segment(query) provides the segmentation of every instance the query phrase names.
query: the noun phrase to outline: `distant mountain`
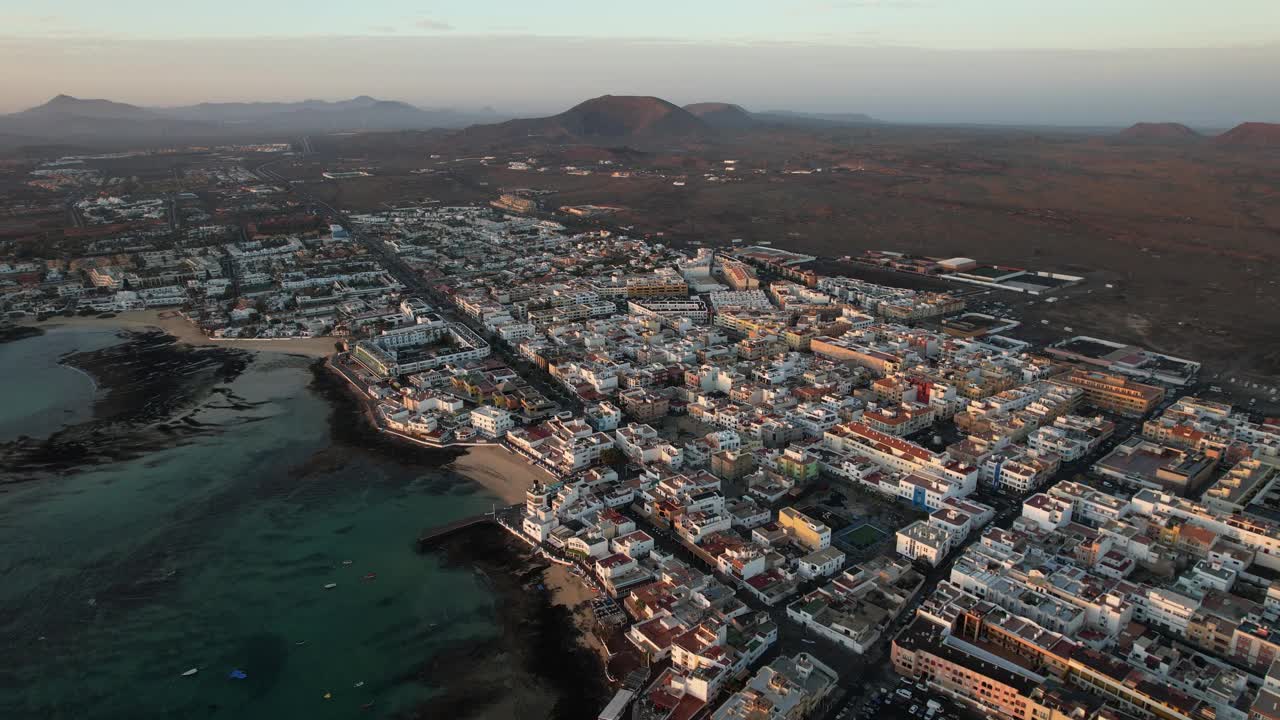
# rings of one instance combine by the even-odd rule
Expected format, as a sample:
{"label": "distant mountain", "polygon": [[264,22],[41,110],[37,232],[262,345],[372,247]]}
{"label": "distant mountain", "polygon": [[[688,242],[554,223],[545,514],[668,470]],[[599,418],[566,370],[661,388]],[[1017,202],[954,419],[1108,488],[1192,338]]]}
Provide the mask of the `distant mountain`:
{"label": "distant mountain", "polygon": [[868,115],[860,113],[812,113],[778,110],[754,113],[752,117],[758,122],[787,125],[824,126],[834,126],[883,125],[883,121]]}
{"label": "distant mountain", "polygon": [[127,104],[101,99],[80,99],[65,95],[59,95],[42,105],[23,111],[0,117],[0,133],[26,136],[38,141],[89,141],[102,138],[135,139],[146,138],[161,139],[202,134],[212,130],[210,126],[167,117],[154,111]]}
{"label": "distant mountain", "polygon": [[403,102],[380,100],[367,96],[360,96],[352,99],[340,101],[307,100],[299,102],[208,103],[162,110],[165,114],[190,120],[235,125],[249,125],[267,129],[301,131],[380,130],[424,129],[439,127],[463,127],[470,124],[498,119],[495,112],[466,113],[452,110],[425,110]]}
{"label": "distant mountain", "polygon": [[209,103],[173,108],[147,108],[101,99],[81,99],[59,94],[43,105],[8,115],[0,115],[0,136],[18,136],[34,142],[120,142],[198,140],[266,135],[372,130],[416,130],[434,128],[456,128],[496,119],[496,114],[489,112],[467,113],[450,110],[426,110],[401,102],[380,100],[366,96],[335,102],[312,100],[290,103],[271,102],[253,103]]}
{"label": "distant mountain", "polygon": [[816,127],[882,125],[882,121],[868,115],[857,113],[809,113],[781,110],[761,112],[750,112],[738,105],[718,102],[689,104],[683,108],[718,129],[742,129],[764,125],[804,127]]}
{"label": "distant mountain", "polygon": [[1188,127],[1179,123],[1165,122],[1156,123],[1150,122],[1140,122],[1114,135],[1112,139],[1122,142],[1155,143],[1187,142],[1201,139],[1201,135]]}
{"label": "distant mountain", "polygon": [[59,94],[44,104],[18,113],[18,115],[29,117],[45,117],[72,116],[90,119],[146,119],[155,118],[154,114],[137,106],[101,99],[82,99],[63,94]]}
{"label": "distant mountain", "polygon": [[647,96],[619,96],[605,95],[584,102],[560,114],[542,118],[513,120],[498,124],[472,126],[461,133],[459,139],[465,142],[492,143],[518,142],[534,138],[561,140],[611,140],[688,138],[711,134],[711,126],[686,110],[659,98]]}
{"label": "distant mountain", "polygon": [[719,129],[740,129],[754,126],[756,122],[753,115],[739,105],[719,102],[705,102],[692,104],[684,106],[684,110],[699,118],[712,127]]}
{"label": "distant mountain", "polygon": [[1245,122],[1218,136],[1214,140],[1215,144],[1224,147],[1280,148],[1280,123]]}

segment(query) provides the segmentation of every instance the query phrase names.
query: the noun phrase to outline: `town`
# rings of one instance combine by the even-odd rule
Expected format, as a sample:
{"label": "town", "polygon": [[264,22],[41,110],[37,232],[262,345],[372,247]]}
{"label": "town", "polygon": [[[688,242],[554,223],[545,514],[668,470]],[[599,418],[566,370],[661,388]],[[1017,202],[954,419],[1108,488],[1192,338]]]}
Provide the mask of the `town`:
{"label": "town", "polygon": [[[0,269],[9,319],[168,308],[212,340],[330,339],[328,367],[360,400],[368,422],[398,441],[433,448],[486,448],[522,459],[524,501],[496,510],[492,518],[550,562],[565,566],[596,593],[590,626],[618,694],[599,717],[649,720],[994,716],[1030,720],[1265,720],[1280,717],[1280,425],[1210,395],[1198,363],[1103,339],[1069,335],[1042,345],[1012,337],[1018,317],[991,309],[997,291],[1048,297],[1082,277],[987,266],[973,260],[872,254],[860,261],[914,274],[925,263],[955,282],[950,290],[915,290],[807,269],[811,256],[741,243],[682,249],[610,229],[577,227],[540,215],[520,196],[504,195],[489,205],[449,206],[427,201],[348,216],[293,192],[268,171],[246,172],[237,153],[279,154],[285,147],[226,148],[196,172],[208,188],[140,197],[111,194],[117,184],[71,159],[35,171],[35,183],[102,189],[70,205],[77,223],[71,260],[6,259]],[[248,212],[261,217],[245,227],[218,219]]]}

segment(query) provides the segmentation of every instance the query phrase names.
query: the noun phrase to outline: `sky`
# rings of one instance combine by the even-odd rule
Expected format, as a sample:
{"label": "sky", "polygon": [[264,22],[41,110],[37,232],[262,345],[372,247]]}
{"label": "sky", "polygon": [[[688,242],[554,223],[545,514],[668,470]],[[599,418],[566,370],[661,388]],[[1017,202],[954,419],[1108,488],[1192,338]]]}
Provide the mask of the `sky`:
{"label": "sky", "polygon": [[431,107],[490,108],[517,114],[551,113],[600,93],[659,95],[675,102],[731,101],[753,108],[863,113],[895,121],[1078,124],[1123,124],[1139,120],[1173,120],[1218,127],[1246,120],[1280,121],[1280,94],[1275,91],[1274,68],[1280,67],[1280,3],[1275,0],[887,0],[649,0],[643,3],[556,0],[367,0],[361,3],[282,0],[220,0],[212,4],[146,0],[9,0],[0,7],[0,67],[23,69],[0,74],[0,111],[19,110],[61,93],[149,105],[174,105],[201,101],[331,99],[367,94]]}

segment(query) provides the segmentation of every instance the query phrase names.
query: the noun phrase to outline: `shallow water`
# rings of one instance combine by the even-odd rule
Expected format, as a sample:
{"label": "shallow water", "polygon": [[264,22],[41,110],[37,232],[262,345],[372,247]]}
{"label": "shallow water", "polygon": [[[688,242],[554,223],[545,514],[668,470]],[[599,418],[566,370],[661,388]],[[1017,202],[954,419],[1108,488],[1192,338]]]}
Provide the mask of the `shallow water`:
{"label": "shallow water", "polygon": [[[303,359],[260,357],[229,388],[252,407],[202,410],[199,421],[224,425],[223,431],[133,460],[64,477],[0,487],[0,645],[7,649],[0,667],[0,718],[275,718],[384,717],[412,707],[433,691],[410,677],[435,650],[465,639],[493,636],[493,597],[469,569],[443,570],[434,557],[415,554],[412,542],[420,530],[489,509],[494,499],[445,471],[395,460],[331,439],[328,403],[308,387],[312,377]],[[105,339],[78,329],[12,343],[1,357],[5,377],[15,375],[13,362],[40,362]],[[0,428],[16,426],[35,403],[0,404]],[[83,386],[41,406],[51,416],[83,399]],[[234,668],[245,670],[246,680],[228,678]],[[201,669],[194,677],[180,677],[192,666]],[[59,374],[42,367],[37,378]]]}
{"label": "shallow water", "polygon": [[0,408],[0,442],[7,442],[20,436],[45,437],[65,425],[84,421],[90,417],[95,388],[93,380],[78,369],[58,364],[57,359],[66,354],[100,349],[119,342],[116,331],[111,329],[79,329],[51,328],[42,336],[14,342],[0,344]]}

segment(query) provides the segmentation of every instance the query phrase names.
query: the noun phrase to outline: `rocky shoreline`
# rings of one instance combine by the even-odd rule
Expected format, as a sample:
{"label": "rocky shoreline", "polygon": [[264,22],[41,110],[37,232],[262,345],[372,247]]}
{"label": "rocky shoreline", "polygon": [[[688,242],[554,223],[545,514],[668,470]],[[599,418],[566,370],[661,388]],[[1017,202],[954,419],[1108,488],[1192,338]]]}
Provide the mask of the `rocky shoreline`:
{"label": "rocky shoreline", "polygon": [[195,419],[195,411],[201,404],[217,400],[221,407],[236,409],[243,404],[225,385],[240,375],[253,359],[252,352],[218,348],[200,348],[177,343],[174,338],[160,331],[121,331],[122,343],[99,350],[69,354],[59,361],[92,377],[98,389],[91,420],[65,427],[46,438],[22,437],[0,446],[0,463],[8,469],[1,482],[22,482],[53,474],[62,474],[81,468],[136,458],[150,452],[188,442],[193,438],[218,430]]}
{"label": "rocky shoreline", "polygon": [[[487,524],[459,533],[434,549],[445,566],[475,570],[495,596],[491,620],[498,631],[491,639],[461,642],[436,652],[401,681],[435,688],[438,694],[400,717],[422,718],[451,717],[478,720],[515,717],[573,719],[595,717],[610,693],[599,657],[587,647],[570,608],[558,603],[545,564],[501,529]],[[122,330],[120,343],[100,350],[67,354],[59,361],[89,375],[98,387],[90,419],[41,438],[26,437],[0,445],[0,461],[7,469],[0,483],[29,481],[130,460],[222,432],[248,419],[255,404],[236,395],[232,383],[252,365],[255,372],[271,368],[272,356],[230,348],[189,346],[160,331]],[[326,402],[330,445],[280,477],[279,482],[291,483],[347,465],[353,452],[366,453],[437,477],[425,490],[444,495],[474,491],[475,483],[447,466],[464,451],[429,449],[398,442],[357,419],[358,403],[320,361],[313,361],[309,389]],[[151,570],[124,573],[95,591],[98,609],[151,604],[181,576],[161,549],[142,554]]]}
{"label": "rocky shoreline", "polygon": [[[527,547],[493,524],[471,527],[433,545],[428,552],[440,558],[447,568],[470,568],[482,575],[496,598],[494,622],[501,632],[489,640],[463,642],[438,652],[408,680],[441,689],[441,693],[403,718],[425,719],[447,717],[463,720],[504,720],[515,717],[592,720],[611,696],[600,655],[588,648],[573,608],[563,604],[555,586],[554,567],[533,556]],[[355,446],[402,464],[450,471],[440,482],[479,483],[500,496],[504,494],[456,463],[458,457],[470,457],[468,450],[427,448],[390,437],[360,417],[360,404],[343,381],[320,362],[313,362],[311,390],[324,398],[331,408],[331,430],[334,447]]]}
{"label": "rocky shoreline", "polygon": [[334,443],[358,446],[385,457],[407,464],[418,464],[433,468],[449,463],[465,452],[461,449],[431,448],[402,441],[381,431],[370,423],[363,413],[363,409],[346,384],[336,375],[325,367],[325,360],[316,360],[309,365],[312,377],[310,389],[325,400],[331,409],[330,431]]}
{"label": "rocky shoreline", "polygon": [[429,686],[442,688],[442,693],[408,717],[424,720],[443,717],[474,720],[520,717],[572,720],[595,718],[610,695],[599,656],[584,645],[570,608],[557,604],[546,582],[547,563],[536,559],[504,530],[492,525],[480,525],[461,532],[440,543],[435,549],[447,567],[471,567],[485,576],[496,597],[495,620],[502,632],[489,641],[463,643],[438,653],[417,674],[417,679]]}
{"label": "rocky shoreline", "polygon": [[27,325],[5,325],[0,327],[0,344],[15,342],[44,334],[44,330],[40,328]]}

